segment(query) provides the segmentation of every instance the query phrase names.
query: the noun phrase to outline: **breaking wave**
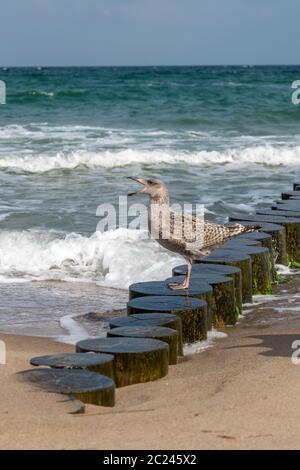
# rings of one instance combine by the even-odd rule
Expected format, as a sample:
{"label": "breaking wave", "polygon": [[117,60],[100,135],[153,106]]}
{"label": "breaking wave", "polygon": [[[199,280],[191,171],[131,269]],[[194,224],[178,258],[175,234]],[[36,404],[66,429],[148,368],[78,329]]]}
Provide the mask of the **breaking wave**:
{"label": "breaking wave", "polygon": [[170,150],[147,150],[131,149],[114,151],[108,150],[96,152],[80,151],[76,151],[69,153],[58,153],[55,155],[13,155],[0,157],[0,170],[14,172],[44,173],[55,170],[73,170],[77,168],[95,168],[100,167],[108,169],[137,165],[155,167],[161,165],[181,165],[208,166],[230,164],[240,166],[251,165],[255,164],[267,166],[299,166],[300,146],[288,147],[277,147],[269,145],[261,146],[222,150],[224,151],[208,151],[204,150],[196,152],[189,152]]}
{"label": "breaking wave", "polygon": [[171,254],[163,249],[153,240],[145,238],[145,232],[121,228],[103,233],[97,231],[89,237],[74,233],[70,233],[63,237],[53,232],[19,231],[0,231],[0,283],[19,280],[39,280],[84,281],[98,283],[105,286],[125,289],[133,282],[149,280],[161,280],[170,276],[172,267],[182,263],[182,258]]}

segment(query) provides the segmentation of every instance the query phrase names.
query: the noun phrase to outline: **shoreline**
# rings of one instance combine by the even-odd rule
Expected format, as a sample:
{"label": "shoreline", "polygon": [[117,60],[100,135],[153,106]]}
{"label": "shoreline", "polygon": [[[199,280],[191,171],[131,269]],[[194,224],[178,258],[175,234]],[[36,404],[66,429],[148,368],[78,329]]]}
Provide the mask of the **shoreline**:
{"label": "shoreline", "polygon": [[[36,355],[75,351],[73,346],[56,342],[50,339],[0,334],[7,346],[7,365],[0,365],[0,373],[2,386],[0,448],[5,449],[215,449],[300,449],[300,412],[298,408],[298,391],[300,368],[291,363],[291,344],[296,339],[300,339],[300,300],[297,295],[300,290],[300,277],[295,277],[284,284],[278,285],[273,299],[249,306],[251,310],[236,326],[224,329],[228,337],[216,341],[213,346],[198,354],[186,356],[175,367],[170,367],[168,376],[157,381],[117,389],[116,405],[113,409],[87,405],[85,414],[74,414],[74,404],[66,396],[47,393],[19,380],[17,372],[30,368],[29,359]],[[288,307],[288,298],[294,299]]]}

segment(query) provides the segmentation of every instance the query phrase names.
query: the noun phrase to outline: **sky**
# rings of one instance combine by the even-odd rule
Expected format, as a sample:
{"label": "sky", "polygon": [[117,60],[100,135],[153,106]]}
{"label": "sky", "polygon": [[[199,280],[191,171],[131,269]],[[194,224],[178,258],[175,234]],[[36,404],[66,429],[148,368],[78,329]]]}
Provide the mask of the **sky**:
{"label": "sky", "polygon": [[130,65],[169,65],[300,64],[300,0],[0,0],[0,66],[13,66]]}

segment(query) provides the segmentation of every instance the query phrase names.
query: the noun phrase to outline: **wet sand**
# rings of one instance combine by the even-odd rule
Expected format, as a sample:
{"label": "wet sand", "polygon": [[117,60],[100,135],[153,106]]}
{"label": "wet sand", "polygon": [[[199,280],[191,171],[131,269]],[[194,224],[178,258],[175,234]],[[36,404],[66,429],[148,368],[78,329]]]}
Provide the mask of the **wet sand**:
{"label": "wet sand", "polygon": [[300,340],[300,278],[294,278],[291,282],[277,287],[277,295],[266,302],[248,306],[250,311],[237,326],[225,330],[229,337],[217,341],[213,347],[200,354],[186,357],[176,366],[171,366],[167,377],[156,382],[131,386],[117,390],[115,408],[105,408],[88,405],[84,414],[71,414],[76,408],[76,404],[63,396],[47,393],[20,381],[17,372],[29,368],[28,361],[32,356],[74,350],[73,346],[56,343],[50,340],[22,336],[0,335],[7,345],[7,365],[0,365],[0,374],[2,397],[0,404],[0,448],[5,449],[280,449],[300,449],[300,420],[299,395],[300,365],[294,365],[291,361],[293,340]]}

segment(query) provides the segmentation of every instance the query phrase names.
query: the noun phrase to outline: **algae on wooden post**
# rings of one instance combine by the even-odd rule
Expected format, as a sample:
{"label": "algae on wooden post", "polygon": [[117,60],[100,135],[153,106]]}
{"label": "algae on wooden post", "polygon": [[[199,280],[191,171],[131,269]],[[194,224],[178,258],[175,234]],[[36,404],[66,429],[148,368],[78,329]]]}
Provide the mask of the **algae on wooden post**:
{"label": "algae on wooden post", "polygon": [[271,254],[268,248],[261,247],[245,246],[243,249],[247,254],[251,256],[252,268],[252,280],[253,294],[257,295],[259,294],[266,295],[272,293],[272,277],[273,273],[272,271]]}
{"label": "algae on wooden post", "polygon": [[270,233],[272,237],[272,251],[273,259],[274,259],[276,263],[286,265],[288,264],[287,255],[287,254],[286,232],[284,227],[283,226],[281,230],[271,230],[267,233]]}
{"label": "algae on wooden post", "polygon": [[240,239],[256,240],[260,242],[262,246],[271,250],[272,248],[272,235],[264,232],[249,232],[251,233],[246,233],[238,236],[237,238]]}
{"label": "algae on wooden post", "polygon": [[182,327],[183,343],[191,343],[202,340],[207,338],[207,303],[203,300],[185,296],[146,296],[130,300],[127,305],[128,314],[134,314],[152,312],[154,311],[162,313],[171,313],[180,317],[182,321]]}
{"label": "algae on wooden post", "polygon": [[159,313],[154,312],[150,313],[141,313],[137,315],[129,315],[125,317],[115,317],[110,320],[109,325],[111,329],[119,327],[138,326],[162,326],[170,328],[176,330],[178,334],[178,355],[183,356],[182,324],[181,318],[176,315],[164,313]]}
{"label": "algae on wooden post", "polygon": [[[201,259],[195,259],[193,270],[194,274],[201,273],[220,275],[233,278],[234,282],[235,300],[235,309],[238,314],[242,312],[242,274],[240,268],[227,264],[219,264],[213,263],[213,264],[202,262]],[[173,275],[181,275],[186,273],[186,268],[183,272],[182,266],[178,266],[173,269]],[[186,267],[186,265],[182,265]]]}
{"label": "algae on wooden post", "polygon": [[271,263],[270,267],[272,274],[272,283],[276,283],[278,280],[278,276],[275,265],[275,253],[274,246],[271,234],[266,233],[262,232],[250,232],[252,233],[247,233],[239,236],[236,240],[238,239],[249,240],[255,240],[259,241],[262,247],[268,249],[270,253],[270,263]]}
{"label": "algae on wooden post", "polygon": [[116,386],[120,387],[133,384],[156,380],[163,377],[168,374],[169,354],[169,347],[167,343],[157,340],[146,338],[111,338],[97,338],[80,341],[76,346],[77,352],[84,352],[107,353],[114,355],[114,373]]}
{"label": "algae on wooden post", "polygon": [[[212,287],[213,291],[212,300],[212,324],[216,327],[222,327],[227,324],[233,325],[236,321],[235,298],[234,285],[234,281],[231,277],[209,274],[194,273],[191,277],[191,284],[195,290],[198,282],[200,284],[205,277]],[[175,277],[167,279],[167,283],[183,282],[183,277],[175,276]]]}
{"label": "algae on wooden post", "polygon": [[136,283],[129,286],[129,300],[139,297],[159,295],[166,296],[185,296],[197,298],[206,301],[207,305],[207,329],[208,331],[212,329],[212,315],[213,317],[212,309],[213,305],[212,288],[208,283],[206,278],[203,278],[203,282],[197,282],[197,284],[191,280],[189,289],[185,290],[183,289],[177,290],[173,290],[168,287],[168,284],[172,283],[181,282],[177,279],[162,281],[153,281]]}
{"label": "algae on wooden post", "polygon": [[263,253],[252,254],[252,267],[253,289],[253,293],[256,295],[263,295],[272,294],[273,291],[272,282],[273,281],[272,276],[273,272],[271,260],[271,254],[267,251]]}
{"label": "algae on wooden post", "polygon": [[287,263],[287,255],[289,252],[286,233],[287,229],[287,225],[295,219],[290,219],[282,217],[257,215],[249,215],[251,216],[246,216],[241,220],[237,220],[238,218],[234,217],[230,217],[230,219],[241,223],[245,225],[253,223],[257,223],[262,225],[261,230],[271,234],[274,239],[275,243],[275,248],[278,253],[278,263],[285,264]]}
{"label": "algae on wooden post", "polygon": [[[217,249],[209,255],[198,260],[201,263],[214,263],[223,264],[236,267],[240,269],[242,274],[242,303],[252,303],[252,277],[251,258],[246,253],[235,250],[225,249]],[[236,306],[240,307],[239,306],[240,304],[236,302]]]}
{"label": "algae on wooden post", "polygon": [[122,337],[145,338],[150,338],[166,342],[169,346],[169,364],[172,365],[177,364],[178,348],[178,334],[176,330],[170,328],[157,326],[131,326],[125,327],[114,328],[106,333],[108,337]]}

